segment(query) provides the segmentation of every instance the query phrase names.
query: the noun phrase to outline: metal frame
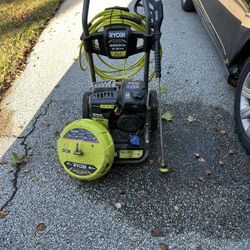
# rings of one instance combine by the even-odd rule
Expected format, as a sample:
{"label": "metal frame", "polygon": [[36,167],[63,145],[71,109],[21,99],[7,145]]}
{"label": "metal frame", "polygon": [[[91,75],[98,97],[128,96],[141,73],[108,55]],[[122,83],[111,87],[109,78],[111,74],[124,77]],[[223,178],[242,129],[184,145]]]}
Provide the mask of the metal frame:
{"label": "metal frame", "polygon": [[[145,161],[149,155],[149,142],[150,144],[149,127],[150,115],[148,102],[147,100],[147,105],[146,120],[144,128],[144,153],[142,157],[142,158],[134,160],[118,160],[113,163],[124,164],[136,164],[141,163]],[[89,8],[90,0],[84,0],[82,14],[82,24],[84,38],[89,36],[88,24],[88,20]],[[146,32],[143,34],[147,37],[150,37],[152,35],[151,28],[151,18],[150,11],[149,0],[142,0],[145,12],[146,24]],[[146,84],[147,91],[148,90],[149,74],[150,50],[143,52],[145,53],[144,66],[144,81]],[[96,77],[94,65],[93,54],[90,52],[86,52],[89,64],[90,74],[92,82],[96,82]]]}

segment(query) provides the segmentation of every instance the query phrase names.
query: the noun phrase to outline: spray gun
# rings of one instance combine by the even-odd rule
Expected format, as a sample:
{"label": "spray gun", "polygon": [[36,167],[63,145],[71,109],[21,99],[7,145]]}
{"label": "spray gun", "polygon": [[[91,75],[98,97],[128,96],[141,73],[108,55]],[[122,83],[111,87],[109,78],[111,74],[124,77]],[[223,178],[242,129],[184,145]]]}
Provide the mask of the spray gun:
{"label": "spray gun", "polygon": [[[161,93],[160,88],[161,90],[161,45],[160,41],[161,37],[161,27],[163,19],[163,5],[161,0],[137,0],[134,6],[134,12],[144,18],[148,18],[149,17],[151,23],[151,27],[149,28],[153,30],[154,42],[154,46],[153,46],[155,54],[155,71],[156,77],[158,84],[158,89],[159,111],[159,124],[160,136],[161,156],[160,171],[165,173],[170,171],[167,167],[165,162],[164,155],[163,133],[162,124],[162,116]],[[147,13],[143,14],[138,11],[139,7],[145,7],[146,5],[145,11],[147,11]]]}
{"label": "spray gun", "polygon": [[163,5],[161,0],[151,0],[149,1],[153,8],[152,13],[153,17],[154,35],[154,42],[155,62],[155,67],[156,77],[158,84],[158,89],[159,109],[159,122],[160,136],[161,156],[161,163],[160,171],[163,172],[169,172],[169,170],[166,165],[164,157],[164,150],[163,137],[162,118],[162,114],[161,93],[161,45],[160,41],[161,35],[161,27],[163,19]]}

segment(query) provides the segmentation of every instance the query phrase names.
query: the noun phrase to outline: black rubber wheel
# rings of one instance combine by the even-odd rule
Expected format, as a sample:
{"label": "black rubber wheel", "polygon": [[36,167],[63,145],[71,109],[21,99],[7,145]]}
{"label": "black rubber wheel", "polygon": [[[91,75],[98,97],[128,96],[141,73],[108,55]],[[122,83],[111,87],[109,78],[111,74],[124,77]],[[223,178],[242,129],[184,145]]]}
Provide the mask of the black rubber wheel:
{"label": "black rubber wheel", "polygon": [[194,12],[195,10],[195,8],[193,4],[192,0],[181,0],[181,5],[183,10],[187,12]]}
{"label": "black rubber wheel", "polygon": [[153,132],[157,130],[158,126],[158,115],[159,117],[158,110],[158,103],[157,92],[155,90],[151,90],[149,94],[149,98],[150,114],[150,128],[151,132]]}
{"label": "black rubber wheel", "polygon": [[82,118],[89,118],[89,97],[91,93],[90,91],[86,91],[85,93],[84,91],[82,102]]}
{"label": "black rubber wheel", "polygon": [[238,82],[236,89],[236,92],[234,106],[234,115],[236,131],[243,146],[248,153],[250,153],[250,58],[248,58],[243,67]]}

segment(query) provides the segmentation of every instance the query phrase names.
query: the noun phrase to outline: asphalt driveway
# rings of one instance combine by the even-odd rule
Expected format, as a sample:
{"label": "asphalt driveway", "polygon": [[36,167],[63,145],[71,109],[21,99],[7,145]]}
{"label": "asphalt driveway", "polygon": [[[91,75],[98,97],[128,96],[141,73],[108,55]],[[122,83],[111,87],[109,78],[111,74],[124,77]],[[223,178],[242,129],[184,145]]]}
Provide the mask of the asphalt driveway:
{"label": "asphalt driveway", "polygon": [[[234,131],[233,114],[234,89],[226,84],[226,71],[224,65],[196,14],[183,12],[177,0],[164,0],[165,18],[163,24],[163,83],[169,91],[163,95],[164,111],[173,113],[175,117],[173,121],[164,123],[164,139],[166,160],[174,172],[163,176],[159,171],[159,140],[157,136],[153,136],[150,160],[144,164],[133,166],[114,166],[103,179],[93,182],[80,182],[72,179],[64,172],[57,159],[56,148],[58,134],[67,122],[79,118],[81,113],[81,93],[90,85],[89,74],[81,72],[76,61],[81,30],[80,18],[81,1],[68,0],[43,33],[32,53],[25,71],[0,105],[1,112],[0,139],[1,146],[0,185],[0,210],[8,211],[8,215],[0,219],[0,249],[160,249],[161,242],[174,250],[205,249],[245,250],[250,249],[250,158],[243,150]],[[11,166],[13,152],[28,159],[27,164],[17,167]],[[92,12],[98,11],[101,6],[92,5]],[[188,116],[195,117],[195,121],[191,123],[187,120]],[[159,229],[157,238],[153,229]],[[116,203],[121,203],[121,208],[116,207]],[[157,87],[152,82],[151,87]]]}

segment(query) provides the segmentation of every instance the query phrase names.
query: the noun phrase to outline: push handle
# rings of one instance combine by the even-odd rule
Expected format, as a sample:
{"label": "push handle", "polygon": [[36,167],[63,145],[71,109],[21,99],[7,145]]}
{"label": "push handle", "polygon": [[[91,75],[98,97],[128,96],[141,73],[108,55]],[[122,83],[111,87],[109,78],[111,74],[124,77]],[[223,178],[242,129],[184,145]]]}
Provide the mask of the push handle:
{"label": "push handle", "polygon": [[82,24],[84,35],[87,36],[89,35],[88,26],[88,18],[89,8],[90,0],[84,0],[82,14]]}
{"label": "push handle", "polygon": [[[82,19],[83,35],[86,37],[90,36],[89,35],[88,22],[88,18],[89,8],[90,0],[84,0],[82,14]],[[92,53],[88,52],[86,53],[88,60],[89,64],[90,74],[92,82],[96,82],[96,78],[95,71],[94,62]]]}

